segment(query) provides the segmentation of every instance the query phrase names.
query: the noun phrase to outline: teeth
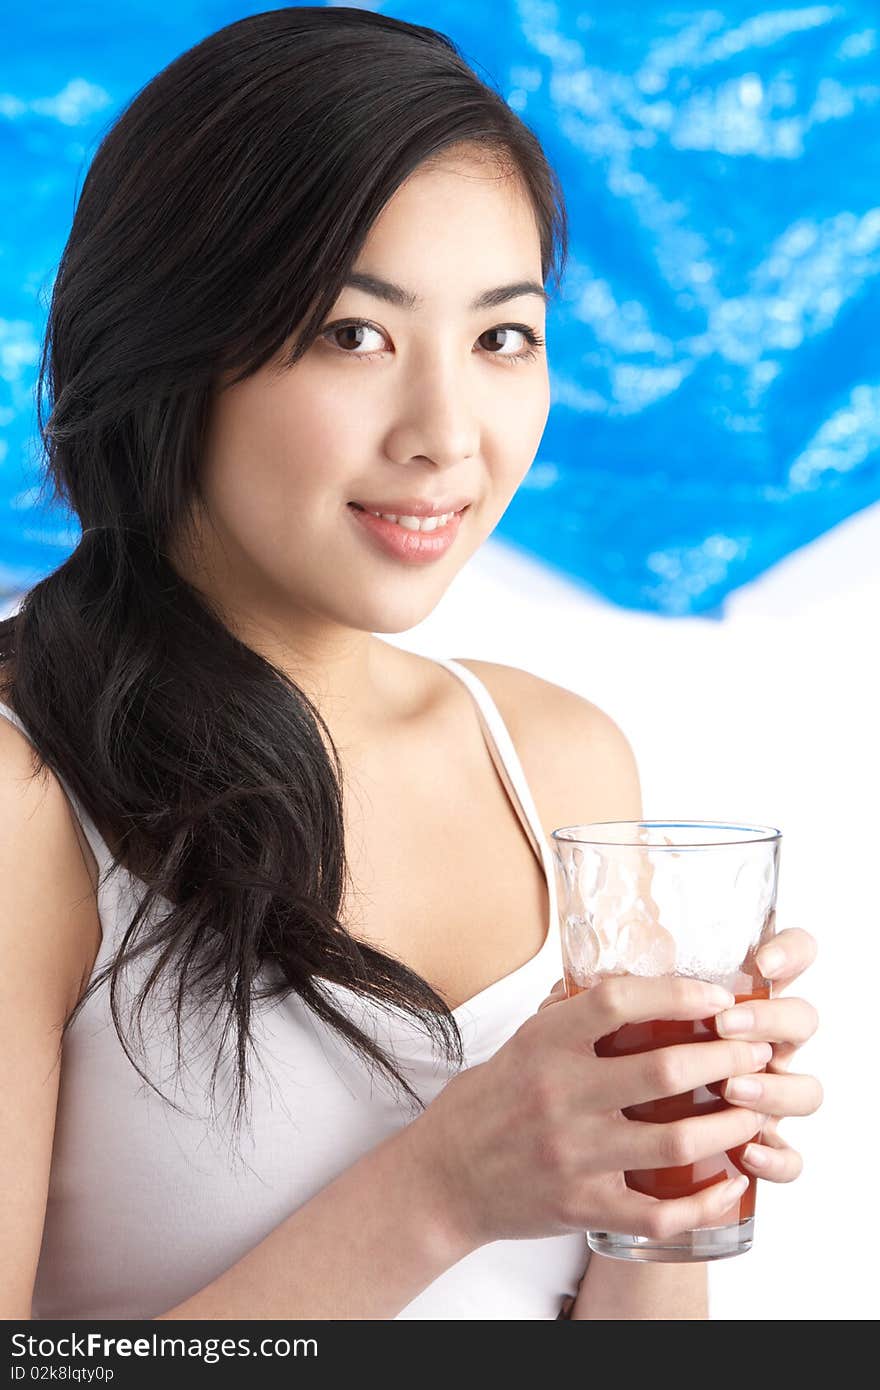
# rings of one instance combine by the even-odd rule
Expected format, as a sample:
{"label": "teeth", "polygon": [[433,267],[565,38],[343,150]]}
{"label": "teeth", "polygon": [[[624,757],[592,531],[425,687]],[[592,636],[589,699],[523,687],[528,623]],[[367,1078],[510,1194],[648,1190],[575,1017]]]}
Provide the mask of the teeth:
{"label": "teeth", "polygon": [[373,512],[371,514],[395,523],[408,530],[428,532],[446,525],[455,516],[454,512],[434,517],[394,516],[396,515]]}

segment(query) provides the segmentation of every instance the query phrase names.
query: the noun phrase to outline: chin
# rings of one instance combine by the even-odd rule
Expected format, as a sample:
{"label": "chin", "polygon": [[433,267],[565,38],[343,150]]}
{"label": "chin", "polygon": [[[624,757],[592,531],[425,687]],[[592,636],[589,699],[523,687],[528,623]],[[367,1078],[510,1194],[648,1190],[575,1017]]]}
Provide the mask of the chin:
{"label": "chin", "polygon": [[410,617],[393,620],[386,615],[374,622],[367,630],[374,634],[381,635],[393,635],[407,632],[416,627],[430,615],[431,609],[422,610]]}
{"label": "chin", "polygon": [[377,602],[369,613],[362,613],[359,620],[351,619],[351,626],[376,634],[392,635],[409,631],[430,616],[445,592],[447,585],[441,592],[426,602],[424,598],[419,602],[389,602],[385,604]]}

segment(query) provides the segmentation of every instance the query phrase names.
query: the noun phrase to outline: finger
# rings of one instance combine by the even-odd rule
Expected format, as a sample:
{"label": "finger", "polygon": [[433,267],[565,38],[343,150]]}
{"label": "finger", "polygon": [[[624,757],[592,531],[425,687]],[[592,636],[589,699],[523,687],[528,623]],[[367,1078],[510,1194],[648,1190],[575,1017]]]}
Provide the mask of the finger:
{"label": "finger", "polygon": [[565,1001],[565,1006],[549,1011],[548,1027],[564,1030],[571,1035],[574,1026],[580,1034],[579,1041],[586,1048],[626,1023],[646,1022],[659,1019],[670,1020],[712,1019],[718,1012],[734,1005],[734,997],[729,991],[694,978],[671,976],[645,977],[629,975],[605,976]]}
{"label": "finger", "polygon": [[808,1115],[814,1113],[824,1101],[823,1088],[817,1078],[811,1075],[793,1074],[776,1075],[765,1073],[757,1075],[743,1075],[732,1078],[726,1082],[723,1091],[724,1098],[732,1104],[759,1110],[765,1114],[779,1117]]}
{"label": "finger", "polygon": [[818,1026],[818,1014],[813,1005],[801,998],[774,998],[767,1000],[755,1000],[740,1004],[731,1009],[719,1013],[715,1019],[715,1028],[720,1037],[746,1038],[800,1046],[813,1036]]}
{"label": "finger", "polygon": [[591,1171],[611,1169],[624,1171],[686,1166],[741,1146],[757,1136],[765,1122],[765,1115],[739,1107],[727,1107],[716,1112],[660,1123],[628,1119],[621,1115],[610,1117],[604,1134],[601,1153],[586,1161]]}
{"label": "finger", "polygon": [[787,1044],[776,1044],[773,1051],[773,1055],[767,1065],[767,1070],[777,1073],[786,1073],[790,1068],[791,1062],[798,1050],[798,1046]]}
{"label": "finger", "polygon": [[[754,1072],[766,1064],[772,1054],[772,1045],[765,1042],[713,1041],[682,1043],[621,1057],[596,1057],[596,1067],[590,1070],[589,1084],[595,1108],[622,1109],[660,1098],[675,1097],[736,1075]],[[580,1059],[575,1059],[571,1068],[573,1086],[583,1085],[582,1070],[576,1070]]]}
{"label": "finger", "polygon": [[564,980],[559,980],[554,985],[549,995],[540,1003],[536,1012],[538,1012],[550,1004],[554,1003],[566,998],[567,994]]}
{"label": "finger", "polygon": [[801,1154],[786,1143],[779,1135],[765,1127],[759,1142],[753,1141],[746,1146],[740,1160],[746,1169],[762,1179],[782,1183],[790,1182],[799,1177],[803,1169],[803,1160]]}
{"label": "finger", "polygon": [[799,928],[788,928],[777,934],[760,948],[756,955],[756,963],[764,978],[775,982],[777,993],[785,988],[815,961],[819,944],[811,934]]}
{"label": "finger", "polygon": [[665,1240],[681,1232],[722,1224],[733,1224],[738,1220],[740,1199],[747,1186],[742,1174],[733,1179],[712,1184],[692,1196],[677,1198],[654,1198],[627,1188],[620,1175],[615,1175],[616,1180],[608,1194],[603,1194],[601,1224],[585,1209],[582,1225],[598,1234],[598,1225],[609,1231],[623,1231],[652,1239]]}

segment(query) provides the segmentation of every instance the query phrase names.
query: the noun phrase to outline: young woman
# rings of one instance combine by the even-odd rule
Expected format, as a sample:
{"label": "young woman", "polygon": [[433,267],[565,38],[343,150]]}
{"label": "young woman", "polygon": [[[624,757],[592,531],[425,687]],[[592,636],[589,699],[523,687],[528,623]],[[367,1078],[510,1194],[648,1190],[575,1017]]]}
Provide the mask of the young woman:
{"label": "young woman", "polygon": [[[659,1202],[628,1190],[622,1173],[748,1143],[748,1170],[782,1183],[798,1175],[801,1159],[775,1132],[775,1118],[816,1109],[820,1084],[787,1068],[816,1021],[805,1000],[768,1000],[736,1037],[617,1060],[596,1058],[592,1042],[627,1020],[715,1014],[725,1000],[695,980],[615,980],[571,1001],[563,997],[549,830],[564,823],[640,817],[639,777],[625,735],[595,704],[525,671],[478,660],[425,660],[381,639],[419,624],[496,525],[534,458],[549,411],[544,282],[564,266],[565,214],[557,183],[533,134],[439,33],[363,10],[298,6],[248,17],[210,36],[150,81],[107,133],[90,165],[54,287],[38,388],[51,387],[52,413],[40,419],[53,491],[82,521],[82,541],[0,627],[0,951],[0,1226],[0,1315],[10,1318],[557,1318],[706,1317],[705,1266],[641,1266],[588,1257],[584,1231],[595,1226],[661,1235],[712,1222],[733,1200],[726,1187]],[[629,1122],[620,1110],[634,1101],[761,1070],[759,1098],[664,1127]],[[778,935],[780,988],[812,960],[813,938],[792,929]]]}

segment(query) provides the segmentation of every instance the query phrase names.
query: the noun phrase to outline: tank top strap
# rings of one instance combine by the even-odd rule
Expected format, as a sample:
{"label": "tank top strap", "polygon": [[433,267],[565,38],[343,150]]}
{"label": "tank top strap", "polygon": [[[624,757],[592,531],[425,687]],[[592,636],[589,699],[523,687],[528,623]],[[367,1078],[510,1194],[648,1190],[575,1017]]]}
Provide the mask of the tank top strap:
{"label": "tank top strap", "polygon": [[[80,824],[95,857],[99,871],[99,881],[112,870],[114,862],[112,853],[79,799],[73,792],[64,778],[53,768],[52,770],[62,787]],[[8,705],[0,701],[0,714],[16,726],[33,746],[34,741],[21,719]]]}
{"label": "tank top strap", "polygon": [[451,671],[467,685],[476,703],[490,754],[509,797],[537,856],[545,871],[552,898],[555,877],[552,861],[537,808],[523,768],[510,734],[498,707],[484,683],[468,668],[453,659],[433,659]]}

